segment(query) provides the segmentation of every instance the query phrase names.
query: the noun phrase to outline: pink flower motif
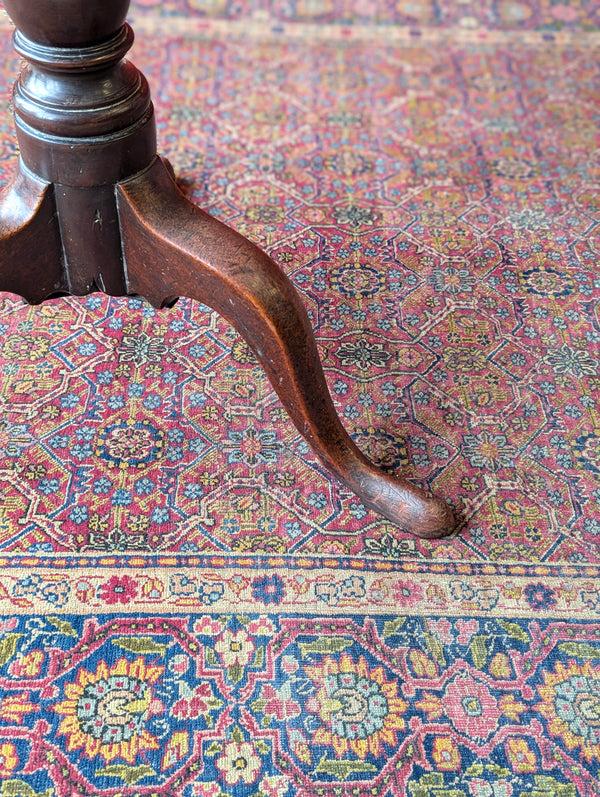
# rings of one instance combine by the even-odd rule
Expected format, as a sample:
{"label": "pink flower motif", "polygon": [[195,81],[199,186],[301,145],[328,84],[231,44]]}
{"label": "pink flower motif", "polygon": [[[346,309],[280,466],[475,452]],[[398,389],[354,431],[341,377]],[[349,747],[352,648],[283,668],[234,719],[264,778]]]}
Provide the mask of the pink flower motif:
{"label": "pink flower motif", "polygon": [[445,617],[436,621],[432,620],[427,620],[427,626],[428,630],[440,639],[444,644],[452,644],[454,640],[452,632],[452,625]]}
{"label": "pink flower motif", "polygon": [[479,630],[479,625],[478,621],[474,619],[467,621],[460,619],[456,621],[456,628],[459,632],[457,639],[458,644],[463,645],[468,645],[473,636],[477,634]]}
{"label": "pink flower motif", "polygon": [[271,636],[275,633],[275,628],[271,620],[268,617],[262,616],[257,619],[251,621],[248,625],[248,630],[251,635],[256,636],[266,635]]}
{"label": "pink flower motif", "polygon": [[193,784],[192,789],[192,794],[196,797],[219,797],[222,793],[219,785],[215,783],[200,783],[202,782]]}
{"label": "pink flower motif", "polygon": [[393,597],[395,602],[404,607],[412,607],[419,603],[423,600],[423,591],[417,582],[409,580],[399,581],[393,585]]}
{"label": "pink flower motif", "polygon": [[299,704],[289,696],[289,685],[284,684],[281,690],[277,691],[271,684],[263,686],[261,696],[266,702],[263,711],[266,715],[271,715],[275,717],[280,721],[300,716],[301,712],[301,708]]}
{"label": "pink flower motif", "polygon": [[477,681],[470,675],[456,677],[448,686],[444,698],[445,712],[457,730],[474,739],[486,739],[496,730],[500,713],[497,702],[485,684]]}
{"label": "pink flower motif", "polygon": [[299,666],[298,661],[292,656],[287,655],[282,657],[281,665],[283,672],[289,675],[294,673],[298,670]]}
{"label": "pink flower motif", "polygon": [[189,666],[189,657],[186,655],[177,655],[174,659],[171,668],[175,673],[179,675],[184,674],[188,670]]}
{"label": "pink flower motif", "polygon": [[112,604],[120,603],[125,604],[130,602],[137,594],[137,586],[135,580],[125,574],[124,576],[112,576],[109,581],[102,585],[99,590],[99,597],[107,603]]}
{"label": "pink flower motif", "polygon": [[214,636],[219,635],[222,631],[222,625],[211,617],[207,616],[203,616],[198,620],[197,620],[194,626],[194,630],[196,634],[204,634]]}
{"label": "pink flower motif", "polygon": [[283,795],[287,793],[289,782],[284,776],[272,775],[274,776],[265,776],[260,783],[260,792],[267,797],[283,797]]}
{"label": "pink flower motif", "polygon": [[181,697],[173,706],[172,712],[178,719],[194,719],[209,712],[210,708],[208,701],[213,697],[212,690],[210,684],[206,682],[196,687],[190,697]]}
{"label": "pink flower motif", "polygon": [[24,655],[19,653],[11,664],[9,670],[11,676],[24,679],[37,677],[40,673],[42,669],[42,665],[46,654],[40,649],[35,649]]}

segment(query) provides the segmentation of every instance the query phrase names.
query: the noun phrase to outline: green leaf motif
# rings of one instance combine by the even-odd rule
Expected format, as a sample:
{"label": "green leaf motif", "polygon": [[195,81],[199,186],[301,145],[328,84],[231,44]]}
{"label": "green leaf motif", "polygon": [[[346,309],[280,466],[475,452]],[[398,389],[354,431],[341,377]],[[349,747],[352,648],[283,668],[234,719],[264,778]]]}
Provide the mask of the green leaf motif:
{"label": "green leaf motif", "polygon": [[42,792],[37,792],[27,783],[19,779],[13,779],[3,782],[0,791],[1,797],[52,797],[53,793],[54,793],[52,787]]}
{"label": "green leaf motif", "polygon": [[484,772],[484,765],[480,763],[473,763],[465,772],[465,777],[471,778],[474,777],[480,777]]}
{"label": "green leaf motif", "polygon": [[211,666],[217,666],[218,663],[215,652],[212,648],[206,648],[205,653],[205,659],[207,663]]}
{"label": "green leaf motif", "polygon": [[378,770],[374,765],[367,762],[347,760],[339,760],[327,759],[324,754],[316,768],[316,773],[323,773],[337,778],[340,780],[347,780],[349,775],[354,773],[376,771]]}
{"label": "green leaf motif", "polygon": [[233,683],[237,684],[242,680],[244,673],[244,669],[238,664],[232,664],[227,670],[227,674],[229,678]]}
{"label": "green leaf motif", "polygon": [[213,742],[206,750],[206,755],[211,756],[215,756],[221,753],[223,748],[221,744],[217,742]]}
{"label": "green leaf motif", "polygon": [[576,792],[573,784],[561,784],[554,778],[550,776],[538,775],[534,775],[535,789],[531,791],[521,792],[517,797],[576,797]]}
{"label": "green leaf motif", "polygon": [[136,653],[157,654],[164,656],[168,645],[155,642],[151,637],[121,637],[116,639],[112,640],[112,644],[128,651]]}
{"label": "green leaf motif", "polygon": [[58,629],[62,634],[69,636],[77,637],[78,635],[74,628],[69,622],[53,616],[50,616],[46,618],[48,622]]}
{"label": "green leaf motif", "polygon": [[15,654],[18,641],[23,635],[19,633],[8,633],[0,642],[0,666],[6,665],[12,658]]}
{"label": "green leaf motif", "polygon": [[581,658],[600,658],[600,648],[595,647],[587,643],[564,642],[558,645],[559,649],[568,654]]}
{"label": "green leaf motif", "polygon": [[510,637],[524,642],[528,644],[531,642],[529,635],[517,624],[504,620],[498,620],[498,623]]}
{"label": "green leaf motif", "polygon": [[478,669],[482,670],[485,666],[487,659],[487,655],[486,636],[481,635],[474,636],[470,645],[470,651],[475,665]]}
{"label": "green leaf motif", "polygon": [[130,767],[123,764],[118,765],[111,765],[96,771],[95,775],[103,775],[109,777],[114,777],[119,778],[129,785],[133,785],[143,778],[157,774],[149,765],[142,765],[134,767]]}
{"label": "green leaf motif", "polygon": [[430,633],[426,632],[425,631],[424,636],[427,647],[430,652],[437,660],[442,667],[446,666],[446,662],[444,654],[444,647],[442,642],[436,637]]}
{"label": "green leaf motif", "polygon": [[333,637],[321,637],[313,642],[299,643],[302,658],[306,658],[309,653],[329,653],[340,652],[354,643],[348,638],[332,636]]}
{"label": "green leaf motif", "polygon": [[243,732],[241,728],[237,724],[233,729],[231,736],[232,741],[238,744],[242,744],[245,740]]}
{"label": "green leaf motif", "polygon": [[260,698],[252,702],[250,706],[251,709],[254,714],[262,713],[267,703],[267,700]]}
{"label": "green leaf motif", "polygon": [[406,617],[402,617],[391,621],[384,622],[383,629],[383,636],[385,637],[390,636],[398,632],[399,629],[403,626],[406,621]]}
{"label": "green leaf motif", "polygon": [[257,648],[252,666],[258,668],[263,666],[265,657],[264,652],[264,648],[265,647],[261,646]]}
{"label": "green leaf motif", "polygon": [[417,782],[409,782],[408,787],[411,797],[467,797],[466,793],[462,789],[444,788],[444,776],[440,773],[431,773],[422,776]]}

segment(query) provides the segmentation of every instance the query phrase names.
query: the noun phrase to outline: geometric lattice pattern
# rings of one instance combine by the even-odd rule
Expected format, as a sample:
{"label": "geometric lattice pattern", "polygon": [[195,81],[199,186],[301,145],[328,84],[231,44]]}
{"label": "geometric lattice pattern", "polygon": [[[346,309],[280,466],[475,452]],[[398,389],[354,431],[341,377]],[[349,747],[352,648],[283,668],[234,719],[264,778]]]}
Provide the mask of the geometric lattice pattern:
{"label": "geometric lattice pattern", "polygon": [[[190,199],[264,248],[293,280],[308,309],[334,401],[346,428],[369,458],[448,499],[461,523],[456,537],[439,541],[417,540],[367,509],[321,467],[288,418],[249,348],[225,321],[202,305],[183,298],[170,310],[156,310],[140,298],[68,297],[31,307],[6,292],[0,296],[0,777],[3,794],[247,797],[598,795],[600,740],[600,153],[598,146],[598,3],[591,2],[280,0],[136,0],[130,12],[138,37],[130,55],[152,84],[161,146]],[[0,180],[8,181],[17,154],[8,99],[18,66],[4,21],[1,34]]]}

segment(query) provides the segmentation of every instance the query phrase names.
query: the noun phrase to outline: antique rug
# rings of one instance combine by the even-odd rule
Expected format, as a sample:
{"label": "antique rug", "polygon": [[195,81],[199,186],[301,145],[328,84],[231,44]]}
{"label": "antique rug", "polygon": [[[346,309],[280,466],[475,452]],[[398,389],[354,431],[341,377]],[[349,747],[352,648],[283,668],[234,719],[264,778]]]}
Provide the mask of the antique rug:
{"label": "antique rug", "polygon": [[[176,168],[183,191],[194,201],[265,248],[293,280],[309,309],[334,400],[347,429],[370,458],[446,497],[461,521],[454,537],[421,542],[374,514],[328,476],[295,430],[245,343],[214,312],[187,299],[158,312],[140,299],[66,298],[29,308],[15,295],[0,294],[0,796],[84,797],[568,797],[600,794],[600,94],[598,58],[600,3],[583,0],[384,0],[135,0],[130,11],[137,37],[131,57],[150,80],[158,116],[160,147]],[[8,99],[19,64],[11,48],[9,19],[1,17],[0,179],[7,182],[17,156]]]}

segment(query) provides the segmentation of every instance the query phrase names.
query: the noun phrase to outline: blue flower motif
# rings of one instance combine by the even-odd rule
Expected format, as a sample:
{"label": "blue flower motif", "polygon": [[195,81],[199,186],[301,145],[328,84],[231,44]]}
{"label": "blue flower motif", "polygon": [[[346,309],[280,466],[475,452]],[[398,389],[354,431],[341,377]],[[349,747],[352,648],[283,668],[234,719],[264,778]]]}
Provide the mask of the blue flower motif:
{"label": "blue flower motif", "polygon": [[108,370],[104,370],[97,373],[96,378],[97,383],[101,385],[108,385],[114,380],[114,374]]}
{"label": "blue flower motif", "polygon": [[198,551],[198,544],[191,542],[187,541],[182,543],[179,550],[183,553],[194,553]]}
{"label": "blue flower motif", "polygon": [[106,476],[102,476],[94,481],[93,486],[93,491],[96,495],[100,495],[107,494],[111,491],[112,487],[112,483]]}
{"label": "blue flower motif", "polygon": [[133,500],[131,492],[127,490],[123,489],[119,489],[115,491],[113,496],[112,501],[113,506],[129,506]]}
{"label": "blue flower motif", "polygon": [[232,517],[224,517],[221,523],[221,528],[224,533],[229,534],[236,534],[240,529],[239,523],[237,519]]}
{"label": "blue flower motif", "polygon": [[253,598],[267,604],[273,604],[278,605],[283,600],[285,592],[284,587],[284,583],[281,577],[277,575],[271,576],[264,576],[260,578],[255,578],[252,583],[252,594]]}
{"label": "blue flower motif", "polygon": [[525,598],[532,609],[539,610],[546,610],[556,605],[556,599],[554,596],[554,591],[540,582],[530,584],[524,589]]}
{"label": "blue flower motif", "polygon": [[57,478],[50,479],[44,478],[39,482],[37,490],[44,495],[49,495],[57,492],[59,488],[59,482]]}
{"label": "blue flower motif", "polygon": [[87,506],[83,505],[75,505],[72,509],[69,515],[69,521],[79,524],[84,523],[88,519],[89,515],[89,511]]}
{"label": "blue flower motif", "polygon": [[168,507],[155,507],[151,514],[150,518],[152,522],[158,524],[156,525],[161,525],[165,523],[169,520],[170,513]]}
{"label": "blue flower motif", "polygon": [[190,406],[195,407],[203,407],[207,400],[207,396],[200,392],[194,392],[189,395],[189,402]]}
{"label": "blue flower motif", "polygon": [[95,343],[91,341],[88,341],[81,344],[78,348],[78,353],[83,356],[91,356],[96,353],[97,347]]}
{"label": "blue flower motif", "polygon": [[38,553],[53,553],[53,547],[52,543],[48,542],[42,543],[36,543],[32,544],[29,548],[29,553],[33,554]]}
{"label": "blue flower motif", "polygon": [[122,408],[125,404],[124,398],[120,394],[115,396],[110,396],[107,401],[107,405],[110,409],[115,410]]}
{"label": "blue flower motif", "polygon": [[153,393],[148,395],[147,395],[142,403],[145,408],[151,410],[159,408],[161,405],[163,400],[157,393]]}
{"label": "blue flower motif", "polygon": [[586,533],[591,533],[600,535],[600,522],[596,519],[592,518],[588,518],[584,520],[584,529]]}
{"label": "blue flower motif", "polygon": [[302,530],[299,521],[288,521],[284,523],[284,527],[289,536],[293,539],[296,539],[302,532]]}
{"label": "blue flower motif", "polygon": [[204,494],[204,490],[201,484],[197,483],[191,483],[186,485],[183,491],[184,496],[191,500],[195,500],[199,498]]}
{"label": "blue flower motif", "polygon": [[142,384],[138,383],[130,383],[128,387],[128,392],[129,396],[133,397],[138,398],[142,396],[145,390],[145,388]]}
{"label": "blue flower motif", "polygon": [[75,393],[70,393],[60,398],[60,403],[63,408],[72,408],[76,407],[79,403],[80,399]]}
{"label": "blue flower motif", "polygon": [[225,590],[224,585],[220,582],[201,582],[199,585],[198,592],[200,600],[204,605],[210,605],[216,602],[222,598]]}
{"label": "blue flower motif", "polygon": [[80,444],[79,443],[75,444],[70,448],[70,452],[73,457],[81,461],[85,459],[90,458],[93,454],[93,449],[90,443],[86,443]]}
{"label": "blue flower motif", "polygon": [[358,408],[354,405],[346,405],[344,409],[344,416],[349,419],[353,420],[357,418],[360,414]]}
{"label": "blue flower motif", "polygon": [[307,503],[314,508],[319,509],[324,509],[327,505],[327,501],[326,497],[323,493],[319,493],[311,492],[307,499]]}
{"label": "blue flower motif", "polygon": [[135,484],[134,489],[137,495],[148,495],[152,493],[155,489],[155,484],[152,480],[145,476],[136,481]]}
{"label": "blue flower motif", "polygon": [[352,503],[349,508],[349,512],[355,519],[360,520],[367,515],[367,510],[363,504],[357,503]]}

